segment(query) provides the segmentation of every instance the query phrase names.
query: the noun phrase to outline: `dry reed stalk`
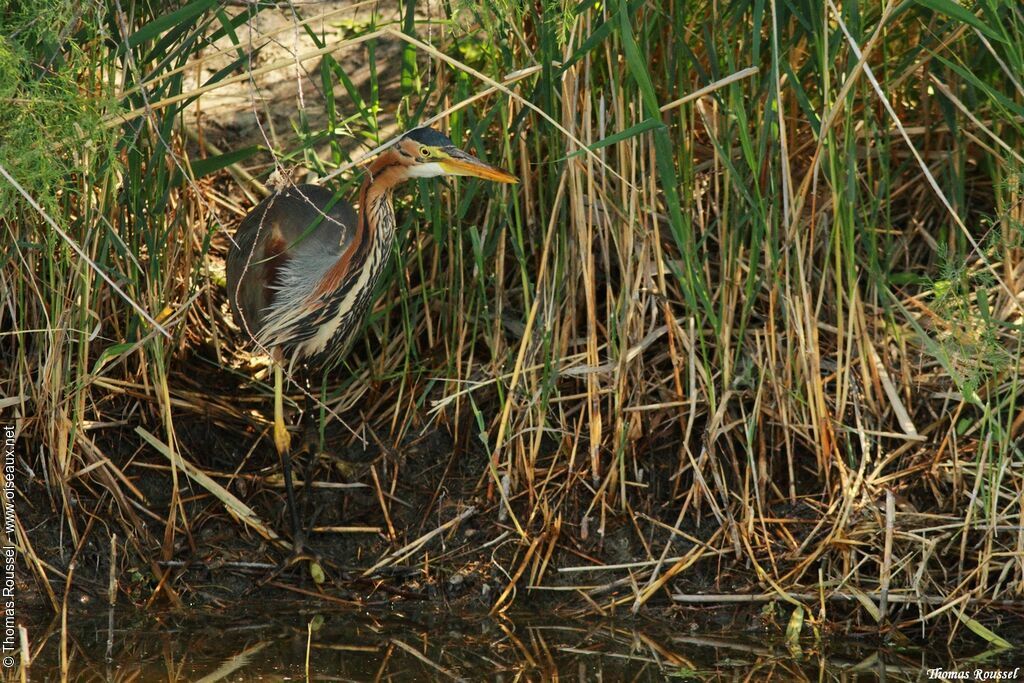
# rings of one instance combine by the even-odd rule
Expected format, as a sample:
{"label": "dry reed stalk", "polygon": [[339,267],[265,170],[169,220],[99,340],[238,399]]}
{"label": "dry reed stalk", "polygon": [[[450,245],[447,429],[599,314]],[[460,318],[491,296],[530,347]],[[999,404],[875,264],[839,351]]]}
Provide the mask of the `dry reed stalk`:
{"label": "dry reed stalk", "polygon": [[24,625],[18,625],[19,641],[19,656],[18,675],[21,683],[27,683],[28,679],[28,672],[32,662],[27,630]]}
{"label": "dry reed stalk", "polygon": [[[226,198],[217,178],[193,178],[200,166],[163,123],[189,98],[205,96],[321,58],[321,98],[335,107],[330,129],[368,133],[367,154],[316,141],[307,82],[297,80],[298,140],[253,106],[275,164],[308,163],[323,181],[342,176],[391,142],[392,121],[378,120],[379,94],[336,97],[340,50],[392,38],[432,70],[426,116],[409,116],[415,92],[404,82],[399,124],[444,121],[518,171],[523,183],[510,194],[485,194],[463,184],[440,200],[422,196],[402,225],[393,282],[374,307],[364,340],[314,398],[329,422],[358,413],[371,437],[382,427],[395,451],[431,428],[450,432],[454,443],[429,479],[419,539],[380,557],[370,572],[406,560],[463,516],[425,535],[422,528],[444,494],[474,495],[473,481],[486,482],[495,520],[513,525],[489,535],[495,563],[515,569],[494,609],[508,609],[523,575],[530,590],[568,589],[596,612],[648,605],[660,594],[687,594],[691,566],[746,574],[750,587],[782,600],[856,600],[867,613],[905,627],[897,596],[943,596],[922,619],[960,623],[991,643],[965,602],[1012,595],[1021,575],[1016,435],[1021,429],[1017,295],[1024,267],[1013,229],[1021,214],[1012,131],[1020,116],[999,117],[967,75],[946,65],[978,34],[978,53],[1009,79],[1011,100],[1021,92],[1003,51],[976,26],[932,24],[929,36],[912,31],[917,9],[894,14],[896,2],[865,11],[857,27],[834,5],[810,20],[842,31],[808,32],[783,3],[766,3],[756,58],[745,40],[720,42],[722,28],[755,19],[730,3],[709,8],[708,46],[689,43],[678,4],[661,14],[612,3],[581,8],[555,37],[545,22],[520,21],[488,36],[503,49],[473,61],[444,36],[428,41],[390,27],[339,40],[325,32],[316,47],[187,93],[172,88],[176,76],[218,63],[218,45],[174,65],[127,46],[134,27],[122,26],[127,63],[109,67],[124,83],[114,95],[131,96],[126,117],[108,110],[101,125],[127,136],[124,167],[95,183],[83,174],[59,212],[45,210],[98,269],[73,261],[55,271],[28,238],[13,244],[17,267],[0,270],[0,290],[21,292],[25,330],[39,329],[40,362],[19,351],[5,411],[34,403],[48,456],[40,471],[76,546],[86,537],[74,506],[107,489],[132,553],[159,546],[167,563],[182,540],[192,545],[197,511],[176,472],[197,473],[230,513],[242,502],[216,481],[249,485],[242,468],[260,453],[267,388],[258,382],[237,384],[238,397],[208,397],[215,380],[186,376],[194,366],[232,377],[242,364],[214,277],[223,246],[217,211],[237,215],[243,204]],[[370,467],[382,525],[317,527],[343,533],[400,534],[390,503],[410,496],[418,466],[386,459]],[[215,473],[186,425],[198,417],[225,429],[252,429],[235,473]],[[596,571],[629,571],[628,576],[594,587],[542,585],[579,571],[564,562],[577,554]],[[18,529],[27,563],[58,609],[48,578],[69,576],[34,550]],[[157,509],[143,497],[142,477],[169,478],[170,504]],[[1000,212],[988,246],[978,205],[991,198]],[[158,593],[171,595],[179,577],[153,561]],[[226,167],[260,183],[268,159]],[[161,541],[129,535],[145,518],[163,526]],[[257,42],[325,19],[323,13],[259,36]],[[143,429],[130,445],[111,436],[116,425]],[[430,557],[430,568],[470,556],[462,549]],[[632,561],[608,561],[621,537]],[[171,335],[166,341],[144,320],[145,309]],[[806,590],[815,583],[834,585],[836,598]],[[967,315],[949,303],[964,284]],[[910,55],[897,72],[884,55]],[[355,112],[355,120],[337,118],[339,101]],[[939,273],[945,255],[965,262]],[[679,538],[694,544],[687,552],[670,550]],[[131,299],[118,300],[106,272]],[[317,491],[349,486],[316,480]],[[154,449],[172,464],[153,466]],[[448,216],[465,231],[437,225]],[[824,52],[820,37],[842,42]]]}
{"label": "dry reed stalk", "polygon": [[72,582],[76,564],[73,559],[69,564],[65,580],[63,596],[61,603],[60,614],[60,641],[59,658],[61,681],[69,681],[70,662],[68,646],[68,605],[71,595]]}
{"label": "dry reed stalk", "polygon": [[[231,516],[257,532],[262,537],[286,548],[290,548],[290,543],[280,538],[275,531],[262,522],[253,510],[203,472],[174,453],[170,448],[140,427],[136,432],[155,449],[170,461],[175,471],[179,470],[205,489],[220,501]],[[166,527],[169,531],[173,528],[173,522],[168,518]],[[173,492],[174,500],[180,500]],[[164,557],[165,562],[171,557]]]}
{"label": "dry reed stalk", "polygon": [[362,577],[369,577],[382,568],[404,560],[416,552],[432,539],[456,526],[476,513],[476,508],[470,507],[463,511],[457,516],[428,533],[398,549],[385,555],[376,564],[362,572]]}
{"label": "dry reed stalk", "polygon": [[392,638],[390,642],[398,648],[404,651],[425,664],[433,670],[443,675],[447,678],[457,681],[464,680],[453,672],[441,666],[432,660],[415,648],[396,638]]}

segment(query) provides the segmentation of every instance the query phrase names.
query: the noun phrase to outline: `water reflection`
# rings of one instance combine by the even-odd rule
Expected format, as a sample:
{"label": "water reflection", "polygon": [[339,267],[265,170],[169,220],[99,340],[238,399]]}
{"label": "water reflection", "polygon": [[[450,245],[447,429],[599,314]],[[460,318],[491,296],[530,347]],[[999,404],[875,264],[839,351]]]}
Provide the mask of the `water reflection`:
{"label": "water reflection", "polygon": [[[498,681],[659,681],[663,680],[734,681],[763,680],[797,681],[928,680],[926,669],[1014,668],[1014,652],[961,657],[909,647],[878,649],[854,642],[805,643],[795,650],[758,633],[705,635],[683,621],[593,622],[518,614],[511,618],[461,617],[393,612],[385,616],[345,612],[325,612],[303,604],[266,605],[257,613],[148,614],[118,612],[111,631],[107,616],[71,615],[67,644],[70,681],[277,681],[282,680],[371,681],[487,680]],[[60,680],[60,620],[30,622],[30,647],[36,655],[30,672],[32,680]]]}

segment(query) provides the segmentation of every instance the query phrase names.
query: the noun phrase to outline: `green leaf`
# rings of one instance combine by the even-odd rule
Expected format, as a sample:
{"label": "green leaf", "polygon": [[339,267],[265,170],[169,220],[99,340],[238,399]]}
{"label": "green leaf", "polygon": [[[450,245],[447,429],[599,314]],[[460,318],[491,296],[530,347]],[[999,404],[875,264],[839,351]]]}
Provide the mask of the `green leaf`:
{"label": "green leaf", "polygon": [[233,164],[243,161],[253,156],[263,148],[259,145],[252,145],[247,147],[204,159],[198,159],[191,161],[191,167],[193,172],[193,176],[197,179],[215,172]]}
{"label": "green leaf", "polygon": [[958,613],[958,617],[963,624],[970,630],[997,648],[1012,648],[1011,644],[974,619]]}
{"label": "green leaf", "polygon": [[786,630],[785,638],[788,646],[797,646],[804,622],[804,608],[798,605],[794,610],[789,620]]}
{"label": "green leaf", "polygon": [[116,344],[106,348],[97,359],[93,367],[92,374],[97,374],[103,365],[110,360],[119,356],[135,347],[136,343],[125,342],[125,343]]}
{"label": "green leaf", "polygon": [[[201,85],[204,87],[218,82],[242,67],[249,67],[252,62],[263,48],[261,47],[254,50],[251,55],[247,54],[243,54],[224,67],[220,69]],[[186,101],[190,104],[197,98],[190,98]]]}
{"label": "green leaf", "polygon": [[974,27],[990,38],[1001,42],[1005,42],[1003,37],[970,11],[953,0],[915,0],[918,4]]}
{"label": "green leaf", "polygon": [[[946,59],[940,55],[936,55],[936,59],[955,72],[996,102],[1018,116],[1024,116],[1024,108],[1010,99],[998,90],[978,77],[969,70],[954,62]],[[1013,123],[1012,118],[1006,123]]]}
{"label": "green leaf", "polygon": [[[621,142],[632,137],[640,135],[654,129],[665,128],[665,124],[659,119],[651,117],[624,130],[604,138],[586,147],[592,151]],[[566,157],[568,158],[584,154],[583,150],[578,150],[570,154]]]}
{"label": "green leaf", "polygon": [[216,0],[194,0],[194,1],[168,14],[156,18],[128,37],[126,42],[128,48],[133,48],[144,42],[156,37],[165,31],[185,23],[191,23],[193,19],[213,6]]}
{"label": "green leaf", "polygon": [[882,615],[880,609],[868,595],[853,586],[849,586],[848,589],[862,606],[871,616],[876,623],[881,623],[882,619]]}
{"label": "green leaf", "polygon": [[316,585],[319,586],[323,585],[326,580],[326,575],[321,565],[315,561],[311,561],[309,567],[310,573],[313,580]]}
{"label": "green leaf", "polygon": [[[666,127],[654,128],[655,159],[659,184],[663,193],[671,231],[683,257],[683,267],[677,273],[683,287],[684,295],[691,309],[696,310],[702,308],[717,328],[717,320],[706,291],[693,274],[699,271],[695,263],[692,235],[687,229],[686,220],[682,212],[674,155],[675,147]],[[634,36],[630,18],[631,10],[626,0],[618,0],[617,11],[619,19],[619,35],[628,69],[637,86],[647,117],[660,119],[661,114],[658,99],[648,69],[648,63]]]}
{"label": "green leaf", "polygon": [[[409,43],[405,43],[402,50],[401,63],[401,75],[400,79],[402,96],[406,97],[419,90],[419,80],[416,56],[416,49]],[[405,35],[416,36],[415,16],[416,2],[407,4],[403,28]]]}
{"label": "green leaf", "polygon": [[924,329],[917,320],[895,295],[887,289],[886,294],[895,308],[899,310],[916,334],[928,353],[937,360],[958,388],[962,391],[965,400],[977,407],[981,407],[981,401],[976,392],[970,389],[967,384],[966,378],[962,376],[946,350],[931,337]]}

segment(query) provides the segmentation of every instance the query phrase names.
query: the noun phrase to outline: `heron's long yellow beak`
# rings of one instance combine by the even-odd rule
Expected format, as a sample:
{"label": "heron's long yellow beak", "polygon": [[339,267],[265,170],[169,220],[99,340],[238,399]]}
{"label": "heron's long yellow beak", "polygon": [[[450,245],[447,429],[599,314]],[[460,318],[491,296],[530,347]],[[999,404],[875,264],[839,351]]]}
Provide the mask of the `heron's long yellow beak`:
{"label": "heron's long yellow beak", "polygon": [[497,182],[515,184],[519,180],[513,175],[500,168],[488,164],[460,150],[453,150],[448,158],[439,162],[445,172],[451,175],[468,176],[480,178]]}

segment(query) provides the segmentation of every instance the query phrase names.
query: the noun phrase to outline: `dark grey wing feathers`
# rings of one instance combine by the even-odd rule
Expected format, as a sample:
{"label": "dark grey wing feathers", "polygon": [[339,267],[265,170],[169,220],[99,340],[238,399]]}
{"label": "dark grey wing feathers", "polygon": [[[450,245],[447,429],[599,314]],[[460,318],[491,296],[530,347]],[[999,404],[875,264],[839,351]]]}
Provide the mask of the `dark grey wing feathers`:
{"label": "dark grey wing feathers", "polygon": [[357,216],[351,205],[342,199],[334,200],[334,193],[322,187],[308,184],[292,187],[265,199],[244,218],[235,233],[226,264],[227,293],[236,322],[251,335],[255,335],[263,325],[262,314],[272,302],[282,269],[295,255],[312,248],[326,254],[340,254],[352,240]]}

